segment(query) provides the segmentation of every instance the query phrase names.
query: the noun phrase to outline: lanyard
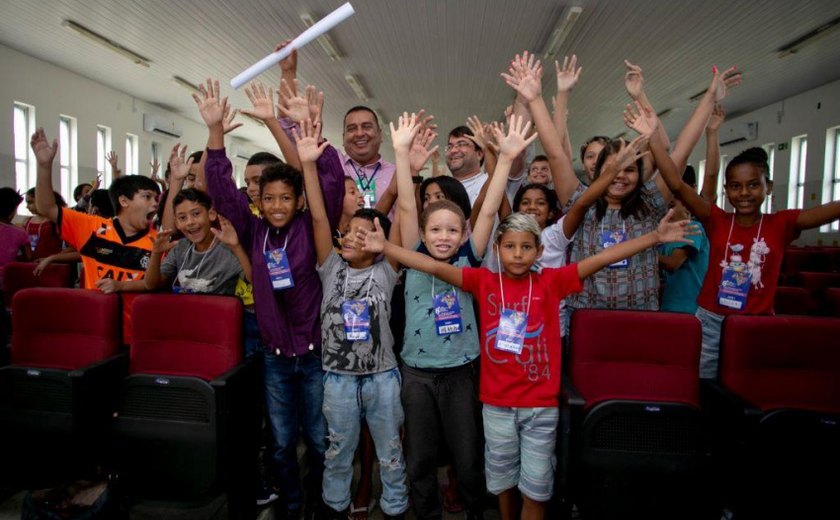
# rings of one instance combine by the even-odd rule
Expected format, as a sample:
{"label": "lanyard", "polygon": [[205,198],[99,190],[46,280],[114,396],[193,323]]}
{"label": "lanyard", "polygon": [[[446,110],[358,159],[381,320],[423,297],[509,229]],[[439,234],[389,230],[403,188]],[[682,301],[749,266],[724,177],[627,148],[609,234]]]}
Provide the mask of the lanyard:
{"label": "lanyard", "polygon": [[351,167],[356,175],[359,186],[362,191],[369,191],[370,187],[374,180],[375,176],[378,172],[382,163],[377,163],[369,179],[364,171],[364,166],[360,166],[358,170],[352,162],[350,162]]}
{"label": "lanyard", "polygon": [[[500,286],[501,298],[502,309],[505,310],[505,303],[504,290],[502,276],[502,270],[503,270],[499,255],[498,248],[496,252],[499,265],[499,269],[498,273]],[[529,316],[532,293],[532,274],[529,270],[529,282],[528,303],[526,309],[526,317]]]}
{"label": "lanyard", "polygon": [[[343,294],[343,301],[347,301],[347,290],[348,280],[350,276],[349,269],[349,265],[345,270],[345,276]],[[368,301],[370,291],[372,282],[373,274],[373,268],[371,271],[368,282],[367,289],[365,297],[365,301]]]}
{"label": "lanyard", "polygon": [[[263,249],[263,253],[265,253],[266,252],[267,240],[269,234],[269,230],[267,228],[264,240]],[[288,241],[288,234],[287,232],[285,239],[283,247],[280,250],[285,251]]]}
{"label": "lanyard", "polygon": [[[726,265],[728,265],[727,261],[730,248],[730,244],[731,236],[733,231],[735,219],[735,213],[733,213],[730,228],[727,239],[723,262]],[[761,229],[763,224],[763,220],[764,214],[762,213],[759,225],[755,239],[753,240],[754,244],[760,237]]]}
{"label": "lanyard", "polygon": [[[193,274],[193,278],[199,278],[200,270],[205,260],[209,255],[213,249],[216,244],[217,239],[214,237],[209,248],[203,253],[200,261],[198,265]],[[195,250],[195,244],[191,244],[185,256],[179,269],[179,273],[181,273],[188,260]],[[178,276],[176,275],[175,279],[172,285],[174,287],[176,282],[178,282]]]}

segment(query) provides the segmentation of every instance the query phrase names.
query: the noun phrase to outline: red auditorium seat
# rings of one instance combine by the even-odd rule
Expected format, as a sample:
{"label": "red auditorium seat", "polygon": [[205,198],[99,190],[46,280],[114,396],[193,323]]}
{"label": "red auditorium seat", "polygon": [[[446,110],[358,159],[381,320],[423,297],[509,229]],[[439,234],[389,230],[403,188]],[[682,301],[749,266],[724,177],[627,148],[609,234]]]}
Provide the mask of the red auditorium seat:
{"label": "red auditorium seat", "polygon": [[838,319],[795,316],[729,316],[723,324],[719,386],[715,389],[718,400],[713,409],[721,434],[722,474],[731,475],[730,495],[736,516],[747,518],[834,518],[840,516],[840,506],[834,497],[840,485],[838,473],[824,470],[840,466],[840,323]]}
{"label": "red auditorium seat", "polygon": [[[698,378],[701,337],[700,323],[693,315],[659,312],[580,310],[573,313],[570,337],[570,357],[564,397],[568,407],[569,435],[559,442],[561,457],[572,456],[567,476],[560,479],[561,488],[567,486],[570,497],[563,499],[568,505],[574,501],[586,517],[630,517],[639,514],[689,519],[707,513],[706,509],[713,506],[704,489],[704,472],[707,464],[702,427]],[[652,495],[649,489],[660,490]]]}
{"label": "red auditorium seat", "polygon": [[774,301],[774,309],[776,314],[783,315],[808,315],[816,311],[814,300],[806,289],[799,287],[792,287],[778,286]]}
{"label": "red auditorium seat", "polygon": [[19,290],[32,287],[52,287],[57,288],[64,287],[68,288],[73,287],[76,277],[76,264],[50,263],[38,277],[33,274],[37,264],[26,262],[13,262],[6,265],[4,269],[3,290],[5,294],[7,306],[11,306],[11,302],[14,295]]}
{"label": "red auditorium seat", "polygon": [[829,315],[840,318],[840,288],[828,288],[825,293],[825,301],[827,306],[826,311],[827,309]]}
{"label": "red auditorium seat", "polygon": [[231,297],[196,295],[146,294],[135,298],[132,310],[133,334],[130,352],[130,375],[124,379],[117,416],[114,421],[118,472],[127,494],[135,500],[193,501],[210,500],[223,492],[227,494],[231,516],[252,517],[254,484],[251,480],[256,447],[253,426],[255,422],[253,365],[243,361],[241,300]]}
{"label": "red auditorium seat", "polygon": [[2,475],[19,484],[41,485],[62,479],[83,467],[99,463],[107,424],[114,410],[114,396],[122,378],[127,372],[127,356],[119,353],[119,301],[117,296],[76,289],[29,288],[18,291],[13,300],[13,333],[10,365],[0,369],[0,443],[7,448]]}

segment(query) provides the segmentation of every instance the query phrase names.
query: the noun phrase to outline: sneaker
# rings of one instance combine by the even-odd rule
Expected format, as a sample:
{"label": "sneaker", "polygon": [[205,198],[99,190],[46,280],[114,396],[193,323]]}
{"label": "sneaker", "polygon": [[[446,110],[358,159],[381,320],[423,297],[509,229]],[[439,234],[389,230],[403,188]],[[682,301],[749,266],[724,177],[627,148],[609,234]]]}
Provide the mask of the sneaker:
{"label": "sneaker", "polygon": [[264,483],[263,483],[258,490],[256,496],[256,504],[261,507],[268,505],[276,501],[279,497],[278,493],[271,487]]}

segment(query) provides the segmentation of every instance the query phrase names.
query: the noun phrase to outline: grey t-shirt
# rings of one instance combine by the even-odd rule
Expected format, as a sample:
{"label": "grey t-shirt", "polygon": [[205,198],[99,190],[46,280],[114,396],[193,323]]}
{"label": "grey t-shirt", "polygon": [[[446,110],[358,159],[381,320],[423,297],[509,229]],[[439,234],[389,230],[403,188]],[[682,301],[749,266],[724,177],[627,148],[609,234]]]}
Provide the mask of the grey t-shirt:
{"label": "grey t-shirt", "polygon": [[213,244],[211,248],[203,252],[196,252],[193,244],[185,239],[181,239],[163,260],[160,267],[162,275],[173,282],[174,289],[180,287],[185,292],[222,295],[233,295],[237,281],[243,274],[242,267],[233,252],[226,246],[217,242]]}
{"label": "grey t-shirt", "polygon": [[[389,323],[391,312],[391,298],[398,279],[398,274],[387,261],[380,261],[364,269],[352,269],[338,254],[332,251],[324,264],[317,268],[323,286],[323,298],[321,308],[322,364],[324,370],[338,373],[360,375],[377,373],[389,370],[397,366],[394,350],[394,338]],[[367,302],[370,322],[369,336],[367,340],[346,340],[342,304],[349,300],[362,300]]]}

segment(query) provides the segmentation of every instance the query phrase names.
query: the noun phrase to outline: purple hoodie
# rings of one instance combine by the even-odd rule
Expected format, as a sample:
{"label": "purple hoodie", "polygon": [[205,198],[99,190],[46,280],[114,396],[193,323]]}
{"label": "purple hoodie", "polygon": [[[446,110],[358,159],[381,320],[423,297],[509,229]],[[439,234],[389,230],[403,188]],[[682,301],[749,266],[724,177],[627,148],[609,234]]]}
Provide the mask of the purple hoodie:
{"label": "purple hoodie", "polygon": [[[263,344],[266,349],[276,350],[284,356],[297,356],[311,351],[320,352],[320,310],[322,290],[316,267],[312,219],[308,210],[299,211],[286,226],[279,228],[272,227],[268,221],[251,213],[247,196],[238,190],[232,178],[232,166],[223,149],[209,150],[205,169],[206,183],[216,211],[230,220],[251,260],[256,315]],[[330,224],[335,229],[341,214],[344,192],[344,175],[336,150],[329,145],[316,164]],[[267,234],[266,250],[281,248],[285,245],[295,287],[282,290],[273,290],[263,252]]]}

